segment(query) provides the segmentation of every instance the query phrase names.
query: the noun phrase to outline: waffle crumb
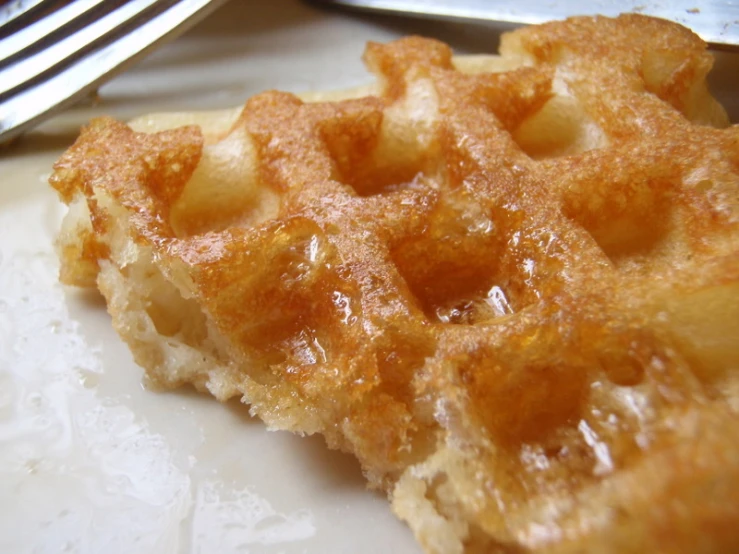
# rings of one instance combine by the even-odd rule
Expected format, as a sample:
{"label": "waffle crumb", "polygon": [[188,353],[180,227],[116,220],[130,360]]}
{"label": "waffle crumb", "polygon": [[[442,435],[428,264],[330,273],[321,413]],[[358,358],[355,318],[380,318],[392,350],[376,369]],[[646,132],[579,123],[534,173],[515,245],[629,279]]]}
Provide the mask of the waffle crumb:
{"label": "waffle crumb", "polygon": [[499,55],[457,58],[444,43],[417,37],[366,46],[365,61],[378,80],[368,88],[303,96],[266,91],[233,112],[149,116],[127,125],[107,118],[94,120],[56,164],[51,183],[70,208],[59,237],[63,282],[100,288],[116,328],[154,386],[192,385],[222,400],[238,397],[271,428],[324,435],[329,446],[356,455],[371,486],[386,491],[394,509],[429,553],[730,552],[739,546],[739,133],[704,84],[713,61],[701,39],[677,24],[633,14],[616,18],[584,17],[519,29],[503,36]]}

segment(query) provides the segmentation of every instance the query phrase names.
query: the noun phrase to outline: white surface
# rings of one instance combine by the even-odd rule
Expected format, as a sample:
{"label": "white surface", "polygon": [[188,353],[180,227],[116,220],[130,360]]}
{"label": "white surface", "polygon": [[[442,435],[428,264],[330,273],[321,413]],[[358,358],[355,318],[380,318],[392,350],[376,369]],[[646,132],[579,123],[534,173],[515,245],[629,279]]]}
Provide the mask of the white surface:
{"label": "white surface", "polygon": [[211,398],[186,391],[161,393],[143,389],[140,371],[112,329],[103,304],[95,294],[66,289],[57,283],[57,263],[52,244],[63,209],[46,183],[53,162],[74,139],[79,125],[94,115],[107,113],[123,119],[153,111],[225,107],[242,103],[247,96],[268,88],[298,90],[348,87],[368,80],[359,58],[367,40],[385,41],[413,31],[436,36],[455,45],[459,51],[494,51],[496,36],[477,27],[424,22],[410,26],[397,20],[327,14],[293,1],[250,2],[235,0],[184,37],[103,88],[99,105],[73,109],[0,154],[0,552],[7,553],[288,553],[416,553],[420,551],[407,528],[393,517],[383,496],[366,491],[358,466],[350,457],[326,450],[322,440],[268,432],[237,403],[223,406]]}

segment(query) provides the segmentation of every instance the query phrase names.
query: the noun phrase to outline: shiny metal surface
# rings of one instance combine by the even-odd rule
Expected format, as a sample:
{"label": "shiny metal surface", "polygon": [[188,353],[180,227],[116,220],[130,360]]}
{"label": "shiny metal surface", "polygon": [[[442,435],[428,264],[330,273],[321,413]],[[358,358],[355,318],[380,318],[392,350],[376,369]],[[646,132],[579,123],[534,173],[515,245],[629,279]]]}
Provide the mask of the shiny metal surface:
{"label": "shiny metal surface", "polygon": [[55,0],[12,0],[0,6],[0,31],[5,26],[23,19],[31,14],[35,11],[46,7],[55,2]]}
{"label": "shiny metal surface", "polygon": [[425,17],[474,21],[488,21],[513,25],[535,24],[576,15],[602,15],[613,16],[627,12],[635,12],[671,20],[689,27],[708,43],[721,48],[739,48],[739,0],[673,0],[669,2],[662,0],[495,0],[316,0],[318,4],[333,5],[372,11],[388,12]]}
{"label": "shiny metal surface", "polygon": [[[34,45],[50,38],[54,34],[62,30],[69,24],[86,16],[92,10],[106,0],[88,0],[84,2],[72,2],[60,9],[50,17],[42,17],[30,24],[19,29],[15,32],[11,32],[0,42],[0,64],[6,64],[11,60],[19,57]],[[8,88],[4,84],[2,88]],[[0,31],[5,30],[0,27]]]}
{"label": "shiny metal surface", "polygon": [[22,29],[16,30],[0,42],[0,141],[9,140],[43,119],[56,113],[95,89],[102,83],[146,54],[154,47],[181,34],[227,0],[128,0],[102,13],[95,8],[110,8],[110,4],[98,1],[74,2],[53,11]]}

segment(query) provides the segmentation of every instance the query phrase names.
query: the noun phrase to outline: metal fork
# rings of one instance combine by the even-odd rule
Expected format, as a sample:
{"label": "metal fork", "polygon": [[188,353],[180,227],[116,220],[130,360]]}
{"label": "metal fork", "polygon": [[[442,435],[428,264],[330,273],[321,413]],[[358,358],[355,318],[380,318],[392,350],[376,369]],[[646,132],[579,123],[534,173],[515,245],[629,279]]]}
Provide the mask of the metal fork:
{"label": "metal fork", "polygon": [[96,89],[101,84],[149,52],[157,45],[178,36],[228,0],[11,0],[0,8],[0,143],[9,140],[43,120],[62,110]]}

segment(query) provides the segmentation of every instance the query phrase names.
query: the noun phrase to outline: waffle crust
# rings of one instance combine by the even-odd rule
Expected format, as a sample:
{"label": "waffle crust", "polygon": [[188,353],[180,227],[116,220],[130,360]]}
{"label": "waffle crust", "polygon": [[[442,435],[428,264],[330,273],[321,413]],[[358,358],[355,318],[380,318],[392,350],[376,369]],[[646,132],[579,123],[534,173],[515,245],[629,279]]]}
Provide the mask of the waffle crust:
{"label": "waffle crust", "polygon": [[704,85],[713,60],[697,36],[675,24],[634,14],[615,18],[576,18],[518,30],[503,36],[499,55],[455,58],[446,44],[417,37],[368,46],[364,57],[377,82],[361,90],[303,97],[272,91],[250,98],[242,109],[231,112],[150,116],[127,125],[107,118],[93,121],[58,162],[50,182],[70,208],[59,237],[62,282],[100,288],[115,326],[153,386],[167,388],[191,384],[223,401],[238,397],[271,428],[325,436],[327,444],[357,456],[370,485],[384,491],[428,553],[731,552],[739,546],[739,134]]}

